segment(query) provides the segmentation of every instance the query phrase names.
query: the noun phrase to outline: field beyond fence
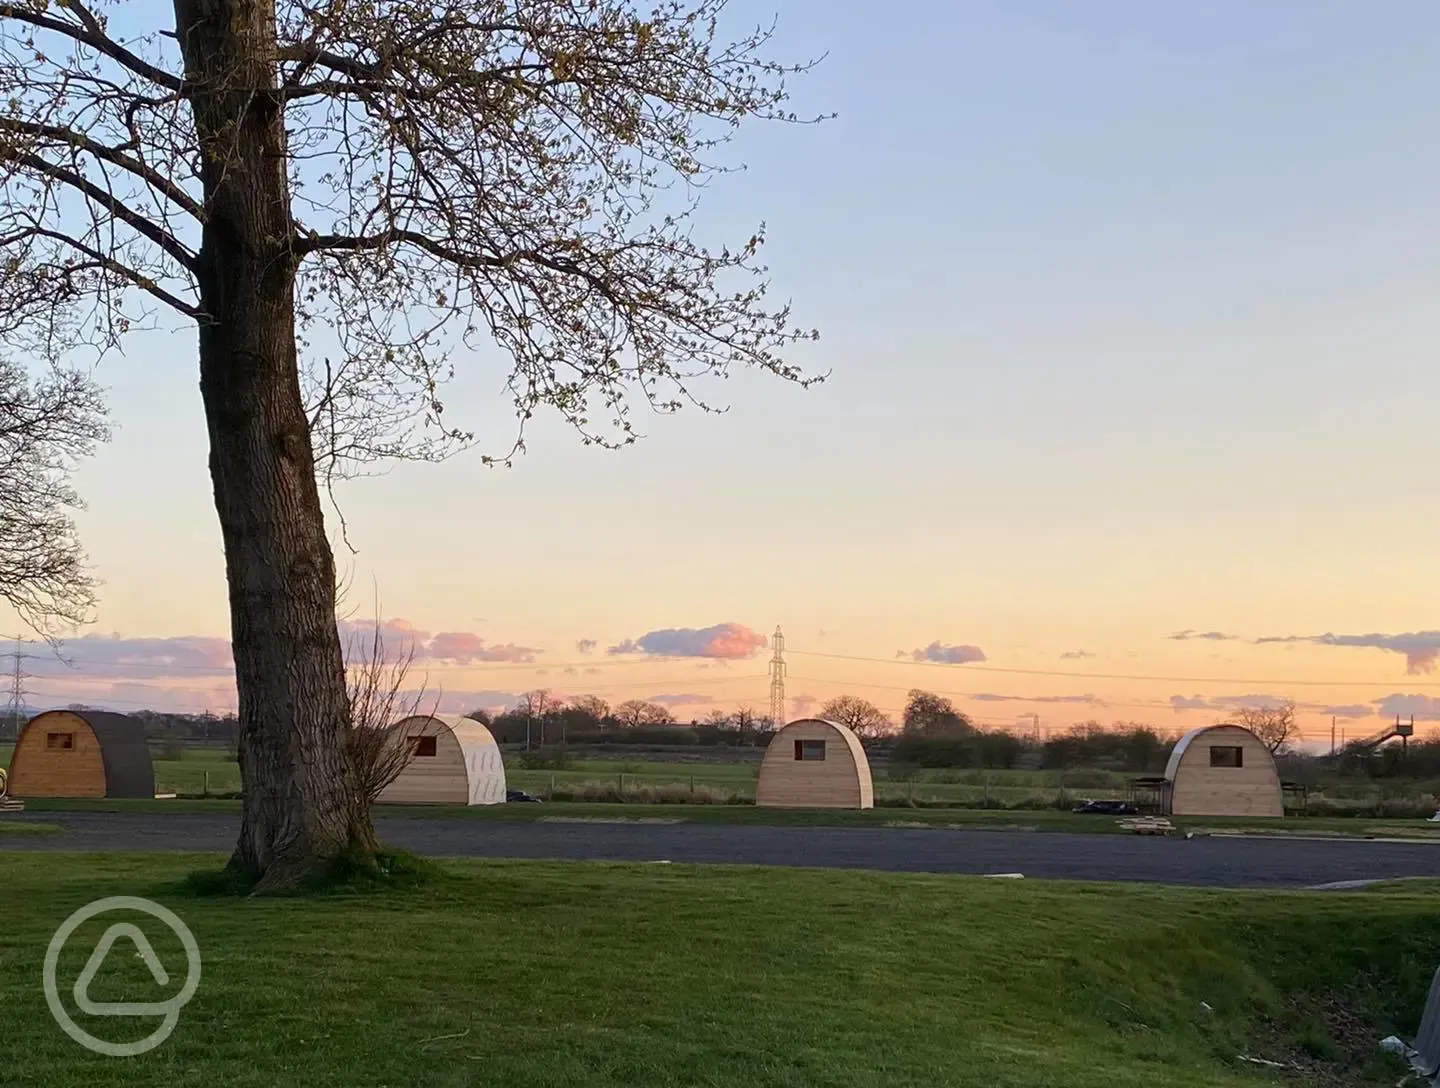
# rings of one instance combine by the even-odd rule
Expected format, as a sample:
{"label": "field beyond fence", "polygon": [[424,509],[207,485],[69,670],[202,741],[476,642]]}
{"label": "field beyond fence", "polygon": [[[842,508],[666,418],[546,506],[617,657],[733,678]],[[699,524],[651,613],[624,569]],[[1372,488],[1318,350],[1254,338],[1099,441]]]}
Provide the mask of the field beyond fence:
{"label": "field beyond fence", "polygon": [[[753,804],[759,767],[758,752],[721,748],[697,759],[692,749],[683,760],[647,751],[644,758],[578,758],[559,749],[536,754],[515,750],[505,752],[508,786],[548,801],[725,804]],[[873,768],[876,805],[1024,810],[1068,809],[1088,799],[1125,798],[1132,774],[1104,769],[1044,770],[923,769],[877,761]],[[1303,808],[1293,807],[1294,815],[1427,818],[1440,808],[1440,781],[1433,779],[1369,778],[1334,775],[1316,777]],[[156,791],[186,797],[234,797],[240,792],[239,768],[225,748],[192,747],[155,754]],[[7,766],[12,749],[0,745],[0,766]]]}

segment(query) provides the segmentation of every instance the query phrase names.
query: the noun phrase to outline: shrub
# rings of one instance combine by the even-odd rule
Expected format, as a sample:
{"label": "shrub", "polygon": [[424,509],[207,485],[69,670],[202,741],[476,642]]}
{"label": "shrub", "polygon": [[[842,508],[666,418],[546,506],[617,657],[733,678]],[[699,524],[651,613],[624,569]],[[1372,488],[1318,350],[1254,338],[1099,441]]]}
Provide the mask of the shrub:
{"label": "shrub", "polygon": [[520,753],[513,758],[520,768],[530,770],[566,770],[573,764],[567,748],[552,748]]}
{"label": "shrub", "polygon": [[622,792],[616,781],[587,781],[582,783],[557,786],[551,797],[551,801],[646,804],[719,804],[750,803],[750,799],[733,791],[698,784],[693,789],[681,783],[627,785]]}

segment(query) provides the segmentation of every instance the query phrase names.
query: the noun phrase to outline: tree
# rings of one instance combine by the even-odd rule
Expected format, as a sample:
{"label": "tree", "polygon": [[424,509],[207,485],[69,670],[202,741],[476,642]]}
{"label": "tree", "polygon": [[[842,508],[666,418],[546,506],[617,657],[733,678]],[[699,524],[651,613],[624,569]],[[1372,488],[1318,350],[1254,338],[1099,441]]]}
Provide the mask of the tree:
{"label": "tree", "polygon": [[82,344],[106,350],[161,309],[197,329],[200,383],[226,567],[239,708],[243,822],[230,868],[262,891],[293,886],[372,835],[345,752],[347,686],[335,616],[335,564],[325,527],[320,488],[390,456],[434,461],[475,440],[442,416],[450,352],[487,340],[508,353],[519,432],[510,451],[485,460],[506,465],[523,447],[525,422],[542,409],[556,410],[589,443],[618,447],[637,438],[629,413],[634,392],[662,413],[700,400],[694,381],[749,365],[801,385],[813,381],[781,357],[788,346],[812,336],[766,299],[760,231],[737,247],[705,248],[693,235],[695,184],[722,168],[709,158],[747,118],[799,120],[785,110],[787,67],[767,59],[768,31],[729,41],[716,28],[725,0],[664,0],[642,17],[624,0],[441,0],[437,1],[174,0],[174,24],[113,34],[87,0],[0,0],[0,181],[0,328],[9,343],[54,357]]}
{"label": "tree", "polygon": [[947,698],[918,689],[912,689],[908,694],[906,705],[903,712],[902,731],[906,736],[927,737],[951,737],[962,736],[975,732],[974,726],[965,715],[956,710],[952,702]]}
{"label": "tree", "polygon": [[843,695],[830,700],[822,708],[818,716],[847,726],[861,739],[876,739],[894,732],[894,724],[884,713],[867,700],[852,695]]}
{"label": "tree", "polygon": [[1296,708],[1293,702],[1287,701],[1275,707],[1243,708],[1235,713],[1233,722],[1255,733],[1273,754],[1277,754],[1283,750],[1290,739],[1298,733],[1295,715]]}
{"label": "tree", "polygon": [[[393,725],[399,721],[420,714],[433,714],[439,701],[433,699],[425,710],[420,709],[425,701],[424,691],[405,692],[415,653],[413,643],[393,657],[387,654],[378,612],[369,641],[353,635],[346,657],[349,713],[346,723],[346,751],[357,788],[351,802],[360,810],[355,816],[356,827],[369,827],[368,810],[386,788],[393,783],[415,757],[415,745]],[[372,850],[379,844],[373,842],[356,844]]]}
{"label": "tree", "polygon": [[537,722],[539,726],[539,738],[542,748],[545,742],[544,726],[548,717],[562,707],[563,701],[552,695],[548,689],[537,689],[521,694],[515,708],[515,714],[524,717],[526,722],[525,743],[527,751],[531,746],[532,730]]}
{"label": "tree", "polygon": [[49,637],[60,627],[80,625],[88,620],[95,602],[95,587],[70,512],[83,506],[69,475],[77,459],[90,454],[109,435],[99,391],[88,376],[72,369],[55,368],[47,377],[34,382],[21,366],[0,358],[0,596],[34,632]]}
{"label": "tree", "polygon": [[614,717],[623,728],[633,729],[648,726],[661,726],[674,724],[674,715],[666,707],[644,700],[634,699],[623,702],[614,708]]}
{"label": "tree", "polygon": [[574,728],[584,728],[603,729],[610,712],[609,704],[603,698],[593,695],[580,695],[570,700],[570,710],[574,712],[576,718]]}

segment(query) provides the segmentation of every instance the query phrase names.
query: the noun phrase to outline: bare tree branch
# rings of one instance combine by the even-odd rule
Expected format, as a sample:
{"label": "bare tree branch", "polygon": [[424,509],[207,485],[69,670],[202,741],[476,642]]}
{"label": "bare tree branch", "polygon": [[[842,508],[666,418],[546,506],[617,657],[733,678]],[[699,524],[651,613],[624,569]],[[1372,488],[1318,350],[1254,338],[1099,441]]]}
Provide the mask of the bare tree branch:
{"label": "bare tree branch", "polygon": [[32,381],[17,364],[0,359],[0,596],[34,632],[52,640],[58,628],[87,623],[95,603],[95,579],[87,567],[70,512],[83,506],[70,481],[70,472],[77,460],[92,453],[109,435],[99,391],[88,377],[76,371],[57,371],[41,381]]}
{"label": "bare tree branch", "polygon": [[123,149],[105,146],[81,134],[59,126],[34,124],[20,120],[0,117],[0,131],[9,131],[33,136],[49,138],[74,149],[88,152],[98,159],[115,164],[143,180],[200,222],[204,221],[205,213],[201,204],[159,172],[147,166],[141,161],[126,154]]}
{"label": "bare tree branch", "polygon": [[130,72],[168,90],[180,92],[183,85],[183,79],[150,64],[107,35],[98,21],[78,0],[64,0],[59,6],[75,10],[83,25],[77,25],[44,14],[45,4],[33,4],[0,3],[0,19],[10,19],[63,35],[100,53],[121,65]]}

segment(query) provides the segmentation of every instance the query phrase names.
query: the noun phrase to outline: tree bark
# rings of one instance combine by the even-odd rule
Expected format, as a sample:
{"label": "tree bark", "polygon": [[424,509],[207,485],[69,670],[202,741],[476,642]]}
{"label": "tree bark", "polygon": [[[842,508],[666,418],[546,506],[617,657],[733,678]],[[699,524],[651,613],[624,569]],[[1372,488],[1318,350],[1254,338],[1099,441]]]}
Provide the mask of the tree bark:
{"label": "tree bark", "polygon": [[350,712],[335,614],[335,574],[315,474],[309,428],[299,385],[295,331],[295,271],[283,106],[276,91],[276,33],[273,0],[175,0],[176,28],[185,62],[186,86],[199,141],[206,210],[197,278],[204,311],[199,337],[200,382],[210,441],[210,470],[224,544],[239,704],[239,757],[243,794],[243,824],[230,867],[257,880],[259,891],[291,887],[316,874],[347,849],[375,847],[366,806],[359,804],[344,742]]}

